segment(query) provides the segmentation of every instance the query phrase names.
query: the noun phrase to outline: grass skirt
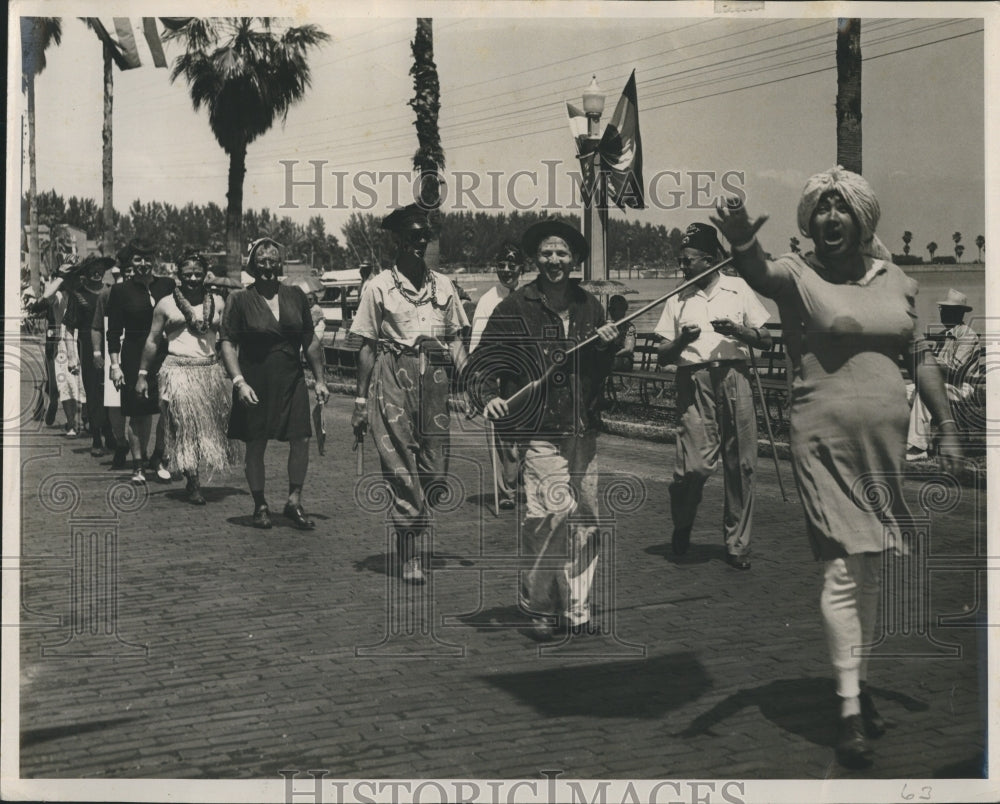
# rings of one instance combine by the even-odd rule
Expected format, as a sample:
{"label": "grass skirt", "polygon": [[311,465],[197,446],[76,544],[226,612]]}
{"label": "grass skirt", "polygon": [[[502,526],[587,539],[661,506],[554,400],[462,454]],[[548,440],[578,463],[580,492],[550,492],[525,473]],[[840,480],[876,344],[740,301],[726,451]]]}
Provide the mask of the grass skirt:
{"label": "grass skirt", "polygon": [[227,471],[242,463],[243,443],[227,439],[226,432],[232,403],[231,386],[220,363],[215,358],[196,358],[167,355],[158,374],[161,407],[166,418],[165,445],[171,471],[204,472],[210,476],[216,471]]}

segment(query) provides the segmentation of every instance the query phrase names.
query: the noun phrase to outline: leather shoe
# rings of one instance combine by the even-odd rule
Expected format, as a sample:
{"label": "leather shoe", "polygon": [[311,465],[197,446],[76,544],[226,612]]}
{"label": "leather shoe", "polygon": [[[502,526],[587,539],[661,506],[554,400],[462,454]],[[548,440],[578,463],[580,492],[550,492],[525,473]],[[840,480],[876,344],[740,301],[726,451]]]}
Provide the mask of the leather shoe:
{"label": "leather shoe", "polygon": [[517,506],[514,500],[508,497],[502,497],[499,501],[499,508],[502,510],[512,510]]}
{"label": "leather shoe", "polygon": [[872,765],[872,754],[865,737],[865,727],[861,715],[852,715],[843,717],[839,720],[837,740],[835,751],[838,762],[845,768],[854,769],[865,769]]}
{"label": "leather shoe", "polygon": [[127,465],[127,459],[129,452],[129,446],[120,446],[115,450],[111,466],[111,470],[118,470],[125,469]]}
{"label": "leather shoe", "polygon": [[550,642],[566,637],[567,630],[561,619],[554,622],[541,618],[533,618],[532,624],[527,634],[534,640],[542,642]]}
{"label": "leather shoe", "polygon": [[298,529],[305,530],[310,530],[315,528],[315,522],[307,517],[301,504],[291,505],[293,504],[286,504],[283,510],[283,516],[291,520],[293,525]]}
{"label": "leather shoe", "polygon": [[869,693],[862,691],[859,696],[861,710],[861,714],[867,736],[873,738],[881,737],[886,731],[889,725],[886,720],[882,717],[876,708],[873,699]]}
{"label": "leather shoe", "polygon": [[673,555],[683,555],[687,552],[690,542],[690,537],[691,527],[676,527],[673,532],[671,542],[672,548]]}
{"label": "leather shoe", "polygon": [[751,567],[751,562],[749,556],[739,556],[727,553],[726,562],[730,567],[741,570],[749,570]]}
{"label": "leather shoe", "polygon": [[269,514],[269,510],[266,505],[258,508],[254,511],[253,518],[253,525],[255,528],[266,529],[272,528],[272,523]]}

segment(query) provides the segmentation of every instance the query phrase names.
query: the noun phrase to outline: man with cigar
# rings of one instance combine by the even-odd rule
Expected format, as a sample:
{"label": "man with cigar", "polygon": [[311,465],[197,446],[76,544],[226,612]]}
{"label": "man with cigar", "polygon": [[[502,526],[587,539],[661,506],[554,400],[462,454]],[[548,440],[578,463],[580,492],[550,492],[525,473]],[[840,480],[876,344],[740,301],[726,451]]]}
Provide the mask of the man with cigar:
{"label": "man with cigar", "polygon": [[[601,303],[569,276],[589,251],[586,239],[573,226],[547,218],[531,226],[522,237],[522,250],[538,269],[539,278],[510,294],[493,312],[482,335],[481,356],[470,371],[478,383],[473,392],[485,403],[484,414],[497,422],[498,431],[521,441],[526,507],[522,528],[522,552],[534,562],[521,576],[521,603],[534,617],[534,637],[549,640],[561,632],[586,630],[591,618],[589,598],[599,553],[596,441],[603,385],[612,365],[617,328],[607,321]],[[555,369],[522,405],[507,404],[512,395],[532,380],[540,378],[551,363]],[[566,351],[596,333],[599,340],[570,356]]]}
{"label": "man with cigar", "polygon": [[382,221],[382,228],[393,232],[396,246],[395,265],[371,277],[364,287],[350,333],[364,338],[359,354],[357,392],[352,423],[356,436],[362,437],[370,426],[385,480],[393,492],[392,520],[396,533],[396,548],[402,579],[419,585],[425,581],[417,544],[419,533],[427,527],[430,514],[427,494],[446,472],[450,421],[447,404],[449,393],[448,361],[461,373],[467,355],[460,335],[469,324],[452,281],[427,267],[423,258],[432,235],[425,209],[415,204],[393,211]]}
{"label": "man with cigar", "polygon": [[[723,528],[727,563],[736,569],[749,570],[755,469],[757,460],[757,426],[748,365],[748,346],[766,350],[772,341],[764,325],[770,314],[742,279],[715,272],[667,302],[654,332],[665,339],[656,346],[661,364],[677,363],[676,386],[679,421],[676,438],[676,464],[670,492],[673,523],[672,550],[677,556],[686,553],[705,482],[722,460],[725,488]],[[685,278],[691,279],[726,257],[713,226],[693,222],[684,233],[680,262]]]}

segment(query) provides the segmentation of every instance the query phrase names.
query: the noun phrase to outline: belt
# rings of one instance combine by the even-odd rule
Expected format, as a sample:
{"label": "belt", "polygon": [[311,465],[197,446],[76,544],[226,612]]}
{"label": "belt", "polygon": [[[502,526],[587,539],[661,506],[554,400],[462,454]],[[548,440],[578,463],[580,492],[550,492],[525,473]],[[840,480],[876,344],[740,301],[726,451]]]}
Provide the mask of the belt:
{"label": "belt", "polygon": [[747,361],[742,359],[728,359],[726,360],[719,360],[687,365],[678,367],[678,370],[688,370],[693,371],[701,369],[712,369],[724,367],[747,367]]}

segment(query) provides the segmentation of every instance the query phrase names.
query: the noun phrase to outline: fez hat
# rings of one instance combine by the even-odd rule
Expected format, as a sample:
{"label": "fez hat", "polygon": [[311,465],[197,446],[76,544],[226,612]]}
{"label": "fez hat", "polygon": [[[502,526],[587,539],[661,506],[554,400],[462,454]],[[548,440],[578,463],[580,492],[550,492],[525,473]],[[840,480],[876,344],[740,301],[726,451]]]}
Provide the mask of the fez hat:
{"label": "fez hat", "polygon": [[681,244],[681,248],[691,248],[714,256],[724,252],[714,227],[708,224],[698,222],[694,222],[686,228]]}
{"label": "fez hat", "polygon": [[937,302],[938,307],[955,307],[964,309],[967,312],[973,309],[968,303],[967,295],[954,289],[949,289],[945,299]]}
{"label": "fez hat", "polygon": [[533,259],[536,254],[539,244],[548,237],[559,237],[567,243],[572,252],[577,263],[581,262],[587,256],[589,249],[587,240],[574,226],[555,219],[544,219],[529,227],[522,236],[521,245],[524,253]]}
{"label": "fez hat", "polygon": [[416,204],[411,204],[394,210],[382,220],[381,229],[397,233],[412,229],[430,229],[427,212],[424,208]]}
{"label": "fez hat", "polygon": [[524,255],[520,247],[515,243],[509,240],[503,242],[497,250],[494,256],[495,263],[511,263],[521,266],[524,261]]}

